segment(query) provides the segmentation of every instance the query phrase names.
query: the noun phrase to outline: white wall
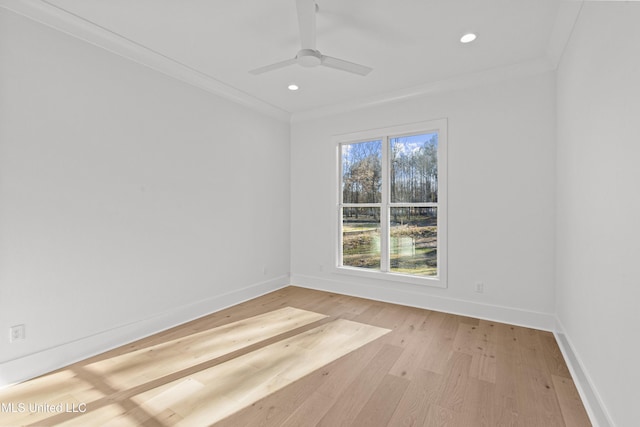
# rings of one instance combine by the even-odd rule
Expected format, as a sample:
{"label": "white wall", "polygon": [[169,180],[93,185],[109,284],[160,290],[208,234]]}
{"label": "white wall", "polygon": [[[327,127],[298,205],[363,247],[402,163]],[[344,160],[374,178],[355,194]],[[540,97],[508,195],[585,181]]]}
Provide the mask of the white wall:
{"label": "white wall", "polygon": [[[292,284],[300,285],[478,316],[551,329],[554,309],[555,125],[555,81],[553,72],[524,77],[486,86],[442,93],[326,117],[293,122],[291,135],[292,193]],[[441,118],[448,118],[449,216],[449,285],[447,289],[365,280],[333,272],[336,211],[336,148],[331,136],[339,134]],[[485,294],[474,293],[474,283],[484,281]]]}
{"label": "white wall", "polygon": [[637,29],[640,18],[640,2],[585,2],[558,72],[558,133],[557,310],[565,334],[583,370],[614,425],[621,427],[638,425],[638,412],[640,373],[638,358],[640,351],[640,283],[638,279],[638,263],[640,259],[640,36]]}
{"label": "white wall", "polygon": [[[0,385],[30,374],[29,369],[43,370],[81,356],[77,351],[92,352],[220,308],[286,284],[289,267],[289,125],[261,115],[0,8]],[[8,344],[8,327],[17,324],[26,324],[27,340]],[[20,365],[20,360],[29,360],[32,367]],[[18,364],[27,370],[16,372]]]}

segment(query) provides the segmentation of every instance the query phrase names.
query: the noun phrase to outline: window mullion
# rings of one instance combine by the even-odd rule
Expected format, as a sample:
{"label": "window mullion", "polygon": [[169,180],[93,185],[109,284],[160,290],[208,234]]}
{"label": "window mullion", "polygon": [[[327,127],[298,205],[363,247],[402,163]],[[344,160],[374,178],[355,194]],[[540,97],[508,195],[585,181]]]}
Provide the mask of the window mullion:
{"label": "window mullion", "polygon": [[403,202],[397,202],[395,203],[390,203],[390,207],[433,207],[437,208],[438,206],[438,202],[427,202],[423,203],[417,202],[411,202],[407,203]]}
{"label": "window mullion", "polygon": [[371,207],[381,207],[381,203],[343,203],[338,206],[347,208],[351,207],[358,208],[358,207],[362,208]]}
{"label": "window mullion", "polygon": [[381,218],[380,225],[381,223],[381,271],[386,272],[390,272],[389,249],[390,228],[389,225],[389,214],[390,172],[389,153],[390,149],[389,144],[389,138],[388,136],[383,139],[382,156],[382,177],[381,206],[380,214]]}

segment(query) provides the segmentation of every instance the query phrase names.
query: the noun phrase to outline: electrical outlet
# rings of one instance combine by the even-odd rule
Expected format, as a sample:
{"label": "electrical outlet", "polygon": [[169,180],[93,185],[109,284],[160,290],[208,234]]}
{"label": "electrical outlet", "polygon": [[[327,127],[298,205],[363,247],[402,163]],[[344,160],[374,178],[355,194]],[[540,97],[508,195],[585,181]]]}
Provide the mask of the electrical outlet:
{"label": "electrical outlet", "polygon": [[21,325],[17,325],[10,327],[10,342],[13,342],[19,340],[24,340],[25,338],[25,326],[26,325],[22,324]]}
{"label": "electrical outlet", "polygon": [[475,292],[478,293],[484,293],[484,284],[481,282],[479,282],[475,284]]}

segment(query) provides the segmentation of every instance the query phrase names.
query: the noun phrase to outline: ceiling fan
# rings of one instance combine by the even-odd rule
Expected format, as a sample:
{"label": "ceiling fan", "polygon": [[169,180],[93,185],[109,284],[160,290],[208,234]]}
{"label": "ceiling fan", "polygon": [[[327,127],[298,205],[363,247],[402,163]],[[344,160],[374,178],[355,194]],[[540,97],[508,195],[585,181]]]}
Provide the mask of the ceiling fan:
{"label": "ceiling fan", "polygon": [[249,71],[252,74],[256,75],[282,68],[296,63],[302,66],[307,67],[324,66],[364,76],[371,72],[372,68],[344,60],[322,54],[316,48],[316,14],[318,7],[314,0],[296,0],[296,4],[301,44],[301,49],[294,58],[268,65]]}

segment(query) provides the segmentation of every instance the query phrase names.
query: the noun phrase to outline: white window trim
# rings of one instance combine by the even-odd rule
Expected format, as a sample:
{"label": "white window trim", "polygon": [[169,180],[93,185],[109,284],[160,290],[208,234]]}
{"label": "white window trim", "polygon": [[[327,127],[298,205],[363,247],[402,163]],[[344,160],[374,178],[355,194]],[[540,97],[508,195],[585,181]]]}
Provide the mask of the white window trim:
{"label": "white window trim", "polygon": [[[447,284],[448,251],[447,247],[448,191],[447,150],[448,143],[447,126],[447,119],[432,120],[378,129],[367,130],[333,136],[334,145],[336,150],[336,172],[334,185],[335,193],[335,216],[334,220],[335,254],[334,273],[361,277],[368,279],[407,283],[416,285],[446,288]],[[341,188],[341,168],[340,145],[380,139],[384,141],[391,137],[407,134],[438,132],[438,212],[437,255],[438,275],[428,277],[410,275],[385,271],[381,271],[340,265],[342,257],[342,246]],[[388,208],[381,203],[357,204],[358,207],[376,206],[381,207],[381,221],[388,221]],[[389,251],[387,239],[381,239],[384,244],[381,248],[381,262],[386,265]],[[382,189],[382,200],[388,200],[389,180],[386,175]],[[388,160],[388,150],[383,149],[382,158],[384,169],[388,173],[389,169]],[[411,206],[420,205],[435,205],[432,203],[410,203]],[[350,206],[350,203],[342,206]]]}

